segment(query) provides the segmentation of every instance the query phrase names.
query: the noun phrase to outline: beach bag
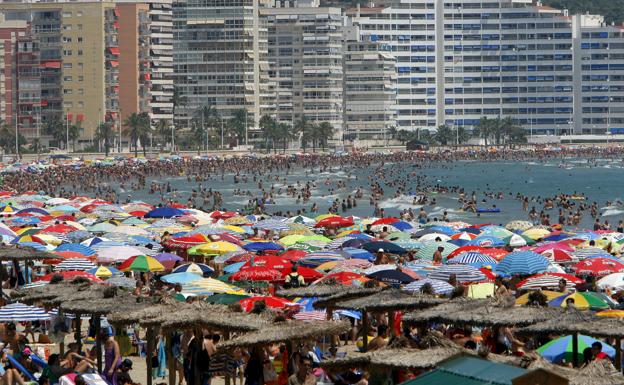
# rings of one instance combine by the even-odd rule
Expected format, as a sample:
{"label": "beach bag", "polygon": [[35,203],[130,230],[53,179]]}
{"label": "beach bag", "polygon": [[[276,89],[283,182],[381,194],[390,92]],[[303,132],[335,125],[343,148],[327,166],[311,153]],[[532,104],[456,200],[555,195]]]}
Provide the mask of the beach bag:
{"label": "beach bag", "polygon": [[268,362],[264,364],[263,369],[263,374],[264,382],[267,383],[273,382],[277,380],[277,374],[272,363],[273,362]]}

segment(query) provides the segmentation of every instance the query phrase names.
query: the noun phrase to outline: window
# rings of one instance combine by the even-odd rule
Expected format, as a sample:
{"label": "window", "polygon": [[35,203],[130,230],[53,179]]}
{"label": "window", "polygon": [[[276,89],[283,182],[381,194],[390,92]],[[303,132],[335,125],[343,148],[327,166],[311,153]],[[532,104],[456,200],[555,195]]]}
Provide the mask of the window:
{"label": "window", "polygon": [[78,43],[82,43],[83,41],[83,37],[77,37],[77,41]]}
{"label": "window", "polygon": [[77,54],[78,56],[82,56],[83,55],[83,51],[84,50],[81,49],[77,50]]}
{"label": "window", "polygon": [[63,50],[63,55],[66,56],[71,56],[72,54],[72,50]]}
{"label": "window", "polygon": [[71,95],[72,93],[72,89],[63,89],[63,94],[67,95]]}
{"label": "window", "polygon": [[77,24],[77,28],[78,30],[82,30],[83,29],[83,25],[81,24]]}
{"label": "window", "polygon": [[72,25],[70,24],[64,24],[62,27],[62,29],[68,31],[72,30]]}
{"label": "window", "polygon": [[80,17],[83,16],[83,12],[81,11],[77,11],[76,16]]}
{"label": "window", "polygon": [[71,102],[63,102],[63,107],[66,108],[71,108],[73,107],[73,103]]}
{"label": "window", "polygon": [[80,62],[78,64],[77,62],[77,66],[79,69],[83,69],[83,64],[84,63]]}
{"label": "window", "polygon": [[80,95],[84,95],[84,90],[85,89],[81,88],[79,89],[78,90],[78,94]]}
{"label": "window", "polygon": [[84,108],[84,102],[80,101],[77,103],[78,108],[79,107],[80,108]]}
{"label": "window", "polygon": [[63,68],[67,69],[71,69],[72,67],[72,63],[63,63]]}
{"label": "window", "polygon": [[64,43],[70,43],[72,42],[72,38],[70,37],[65,37],[65,35],[62,39]]}
{"label": "window", "polygon": [[84,76],[78,76],[78,82],[83,82],[84,80]]}
{"label": "window", "polygon": [[63,12],[62,15],[63,19],[64,18],[72,17],[72,12]]}
{"label": "window", "polygon": [[63,81],[67,82],[71,82],[72,80],[72,76],[64,76],[63,79]]}

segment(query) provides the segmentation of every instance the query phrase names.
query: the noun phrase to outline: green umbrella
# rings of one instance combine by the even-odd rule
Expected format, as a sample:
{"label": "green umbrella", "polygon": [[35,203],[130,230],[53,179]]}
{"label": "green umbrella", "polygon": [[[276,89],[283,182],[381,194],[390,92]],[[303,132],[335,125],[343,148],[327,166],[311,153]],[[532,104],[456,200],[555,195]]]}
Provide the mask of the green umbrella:
{"label": "green umbrella", "polygon": [[431,261],[433,259],[433,255],[438,248],[439,247],[443,247],[444,249],[441,254],[444,259],[452,252],[459,247],[449,242],[426,242],[420,250],[415,254],[418,259]]}
{"label": "green umbrella", "polygon": [[238,302],[242,299],[250,297],[247,295],[232,294],[224,293],[220,293],[222,294],[217,294],[207,297],[205,301],[212,304],[218,304],[227,305]]}

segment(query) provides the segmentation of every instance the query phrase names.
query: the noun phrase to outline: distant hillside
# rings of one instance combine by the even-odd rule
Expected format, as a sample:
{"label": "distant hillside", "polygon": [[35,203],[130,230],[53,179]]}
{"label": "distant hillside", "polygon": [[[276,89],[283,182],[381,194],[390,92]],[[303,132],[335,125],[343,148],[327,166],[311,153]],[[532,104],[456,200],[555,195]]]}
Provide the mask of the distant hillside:
{"label": "distant hillside", "polygon": [[[589,12],[590,14],[603,15],[608,23],[614,22],[621,25],[624,20],[624,0],[543,0],[543,4],[558,9],[568,9],[571,14],[576,14]],[[363,7],[370,1],[354,0],[321,0],[322,6],[330,6],[346,8],[355,7],[359,2]]]}

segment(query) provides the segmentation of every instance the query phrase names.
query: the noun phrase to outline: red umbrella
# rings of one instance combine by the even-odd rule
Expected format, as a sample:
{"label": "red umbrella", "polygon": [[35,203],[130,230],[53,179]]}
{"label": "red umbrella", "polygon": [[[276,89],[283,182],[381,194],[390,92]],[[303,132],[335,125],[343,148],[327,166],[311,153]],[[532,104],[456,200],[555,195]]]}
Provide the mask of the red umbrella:
{"label": "red umbrella", "polygon": [[242,262],[246,262],[251,260],[251,258],[255,258],[256,256],[255,254],[247,252],[235,255],[227,260],[224,264],[232,264]]}
{"label": "red umbrella", "polygon": [[77,230],[75,227],[64,224],[58,224],[56,225],[48,226],[41,231],[44,233],[57,233],[66,234]]}
{"label": "red umbrella", "polygon": [[178,209],[186,209],[187,207],[186,205],[178,203],[173,203],[169,205],[170,207]]}
{"label": "red umbrella", "polygon": [[543,278],[554,277],[557,281],[564,278],[567,282],[571,282],[575,284],[580,284],[585,281],[573,275],[562,273],[539,273],[541,274],[536,274],[529,277],[519,282],[516,286],[518,288],[525,285],[529,280],[534,280],[538,278]]}
{"label": "red umbrella", "polygon": [[232,243],[240,246],[242,244],[241,243],[240,239],[233,235],[228,233],[220,233],[222,234],[217,234],[209,235],[208,238],[214,242],[219,241],[223,241]]}
{"label": "red umbrella", "polygon": [[496,277],[492,271],[488,269],[484,268],[480,268],[479,271],[480,271],[485,275],[488,280],[495,280],[496,278]]}
{"label": "red umbrella", "polygon": [[315,226],[317,228],[336,228],[352,226],[354,223],[351,217],[344,218],[337,216],[335,217],[329,217],[322,220],[318,222]]}
{"label": "red umbrella", "polygon": [[239,302],[241,306],[244,311],[249,312],[253,309],[254,304],[261,301],[265,303],[269,308],[279,309],[283,309],[287,307],[294,307],[299,305],[286,299],[280,297],[268,296],[256,296],[243,299]]}
{"label": "red umbrella", "polygon": [[487,248],[479,246],[461,246],[450,253],[447,257],[448,260],[464,252],[471,251],[475,251],[489,256],[499,261],[506,255],[509,253],[504,250],[496,248]]}
{"label": "red umbrella", "polygon": [[140,211],[136,210],[138,211],[132,211],[127,213],[131,215],[132,216],[138,217],[140,218],[145,216],[145,213],[146,215],[148,211]]}
{"label": "red umbrella", "polygon": [[[307,282],[312,282],[319,279],[323,277],[323,274],[313,269],[304,267],[300,267],[297,269],[297,273],[303,277],[306,283]],[[287,275],[291,273],[293,269],[288,269],[290,270],[282,270],[282,279],[285,279]]]}
{"label": "red umbrella", "polygon": [[54,275],[61,275],[66,280],[70,280],[76,277],[83,277],[88,279],[93,282],[97,282],[99,283],[104,282],[93,274],[82,271],[77,271],[70,270],[66,271],[62,271],[58,272],[50,273],[36,280],[37,281],[50,281]]}
{"label": "red umbrella", "polygon": [[255,266],[242,270],[242,269],[231,276],[229,280],[236,281],[276,281],[281,279],[282,275],[280,271],[275,269],[269,268],[262,266]]}
{"label": "red umbrella", "polygon": [[214,212],[210,214],[210,217],[218,220],[221,219],[226,219],[234,217],[240,214],[236,213],[237,212],[230,212],[214,211]]}
{"label": "red umbrella", "polygon": [[301,250],[294,249],[290,249],[279,255],[280,258],[294,262],[302,258],[308,254],[308,252]]}
{"label": "red umbrella", "polygon": [[572,268],[576,273],[578,275],[605,276],[613,273],[624,272],[624,264],[615,260],[607,258],[589,258],[575,264]]}
{"label": "red umbrella", "polygon": [[241,267],[241,270],[245,270],[251,268],[255,266],[261,266],[267,268],[278,270],[285,270],[290,271],[293,267],[292,263],[284,259],[277,256],[255,256],[253,259],[253,266],[250,259],[246,264]]}
{"label": "red umbrella", "polygon": [[550,260],[551,260],[557,263],[562,263],[571,262],[574,260],[571,255],[567,252],[563,250],[559,249],[551,249],[540,253],[544,256]]}
{"label": "red umbrella", "polygon": [[400,221],[400,219],[393,217],[388,217],[384,218],[381,218],[371,223],[373,224],[370,224],[374,226],[377,225],[385,225],[394,223]]}
{"label": "red umbrella", "polygon": [[100,204],[93,203],[86,205],[79,209],[84,213],[92,213],[98,206],[103,204],[104,203]]}
{"label": "red umbrella", "polygon": [[356,272],[352,272],[344,271],[346,272],[331,273],[316,282],[316,283],[320,283],[325,282],[332,279],[344,285],[351,285],[354,281],[365,282],[369,279],[360,274],[354,273]]}

